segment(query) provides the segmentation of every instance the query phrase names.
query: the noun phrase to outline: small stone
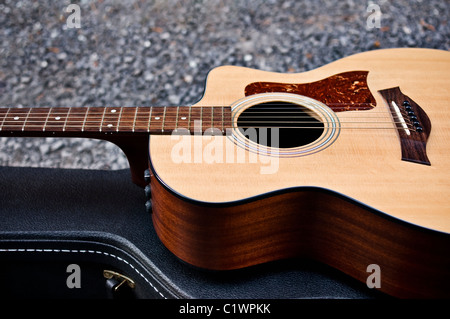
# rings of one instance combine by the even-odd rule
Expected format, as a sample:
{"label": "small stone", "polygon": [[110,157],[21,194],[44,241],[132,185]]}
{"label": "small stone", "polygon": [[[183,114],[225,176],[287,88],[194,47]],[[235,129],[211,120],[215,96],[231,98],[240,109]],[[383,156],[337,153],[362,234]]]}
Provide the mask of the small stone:
{"label": "small stone", "polygon": [[50,35],[51,38],[55,38],[59,36],[59,32],[56,30],[52,30],[50,34]]}
{"label": "small stone", "polygon": [[245,62],[249,62],[253,60],[253,56],[251,54],[248,54],[244,55],[244,60]]}
{"label": "small stone", "polygon": [[99,57],[97,53],[95,52],[91,54],[89,59],[90,59],[91,62],[98,61]]}
{"label": "small stone", "polygon": [[176,95],[170,95],[168,98],[171,104],[172,103],[174,105],[178,105],[180,101],[180,97]]}
{"label": "small stone", "polygon": [[145,71],[144,76],[145,81],[149,82],[152,81],[153,81],[154,77],[154,75],[150,72],[146,72]]}
{"label": "small stone", "polygon": [[43,143],[39,145],[39,150],[42,155],[45,155],[49,153],[50,151],[50,145],[46,143]]}
{"label": "small stone", "polygon": [[138,76],[142,75],[143,71],[142,69],[135,69],[133,72],[133,76]]}
{"label": "small stone", "polygon": [[194,69],[197,68],[197,62],[193,60],[192,60],[190,61],[189,62],[189,66]]}
{"label": "small stone", "polygon": [[124,62],[128,64],[132,63],[134,61],[134,57],[132,56],[127,56],[124,58]]}
{"label": "small stone", "polygon": [[21,79],[21,83],[27,84],[31,82],[31,77],[29,76],[22,76]]}
{"label": "small stone", "polygon": [[169,32],[165,32],[161,34],[161,39],[166,40],[168,40],[170,37],[171,36]]}
{"label": "small stone", "polygon": [[57,57],[59,60],[65,60],[67,57],[67,53],[63,52],[62,52],[58,54]]}
{"label": "small stone", "polygon": [[64,147],[64,142],[61,140],[56,140],[55,142],[50,145],[50,149],[52,152],[60,150]]}

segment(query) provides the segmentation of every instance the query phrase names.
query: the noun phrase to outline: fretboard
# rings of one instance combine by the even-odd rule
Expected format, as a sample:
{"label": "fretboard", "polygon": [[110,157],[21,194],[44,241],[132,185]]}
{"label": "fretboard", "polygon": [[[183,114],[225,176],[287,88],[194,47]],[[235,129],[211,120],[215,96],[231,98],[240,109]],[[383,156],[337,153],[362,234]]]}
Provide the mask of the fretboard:
{"label": "fretboard", "polygon": [[160,134],[168,135],[173,133],[188,134],[211,132],[215,134],[226,134],[226,129],[231,127],[231,112],[230,107],[191,107],[187,106],[171,107],[154,106],[150,107],[74,107],[30,108],[0,108],[0,135],[19,135],[24,136],[28,135],[39,136],[65,135],[72,136],[95,135],[99,133],[110,134]]}

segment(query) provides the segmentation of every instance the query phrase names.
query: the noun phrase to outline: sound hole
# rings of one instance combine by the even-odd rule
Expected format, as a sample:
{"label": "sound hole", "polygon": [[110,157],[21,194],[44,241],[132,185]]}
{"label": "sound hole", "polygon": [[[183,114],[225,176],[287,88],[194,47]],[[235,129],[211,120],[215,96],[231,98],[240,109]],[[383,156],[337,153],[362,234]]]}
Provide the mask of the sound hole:
{"label": "sound hole", "polygon": [[255,105],[243,111],[238,118],[237,123],[238,127],[242,134],[253,142],[269,147],[288,148],[292,148],[306,145],[311,143],[318,139],[322,134],[324,130],[324,125],[310,109],[296,104],[285,102],[269,102]]}

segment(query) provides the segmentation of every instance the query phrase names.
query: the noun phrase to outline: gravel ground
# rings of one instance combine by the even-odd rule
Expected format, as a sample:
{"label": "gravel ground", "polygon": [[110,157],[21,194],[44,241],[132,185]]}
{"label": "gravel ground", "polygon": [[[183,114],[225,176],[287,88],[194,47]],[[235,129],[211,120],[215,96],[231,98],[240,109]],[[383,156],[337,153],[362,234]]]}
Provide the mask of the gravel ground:
{"label": "gravel ground", "polygon": [[[238,65],[278,72],[303,72],[352,54],[364,51],[395,47],[420,47],[450,50],[449,0],[379,1],[336,0],[302,1],[252,0],[243,1],[211,0],[176,0],[78,1],[34,1],[0,0],[0,106],[128,106],[151,105],[188,105],[197,102],[202,96],[205,79],[210,68],[226,64]],[[129,167],[125,157],[117,147],[107,142],[84,139],[62,139],[0,138],[0,165],[105,169],[119,169]],[[71,2],[80,6],[80,28],[68,28],[67,22],[75,22],[65,10]],[[379,21],[371,8],[379,8],[381,13]]]}

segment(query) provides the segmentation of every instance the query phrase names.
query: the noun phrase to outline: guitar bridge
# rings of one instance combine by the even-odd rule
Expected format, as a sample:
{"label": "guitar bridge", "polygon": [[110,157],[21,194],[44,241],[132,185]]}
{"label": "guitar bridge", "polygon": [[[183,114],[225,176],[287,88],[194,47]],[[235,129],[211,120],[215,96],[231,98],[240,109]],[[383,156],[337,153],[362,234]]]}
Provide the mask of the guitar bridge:
{"label": "guitar bridge", "polygon": [[426,153],[426,144],[431,131],[431,123],[425,111],[416,103],[410,98],[402,93],[399,87],[382,90],[378,91],[386,101],[390,109],[392,117],[397,129],[400,139],[402,155],[402,160],[427,165],[431,165]]}

